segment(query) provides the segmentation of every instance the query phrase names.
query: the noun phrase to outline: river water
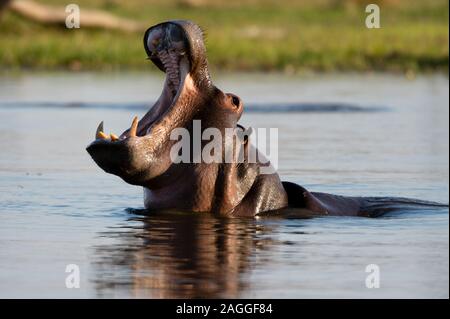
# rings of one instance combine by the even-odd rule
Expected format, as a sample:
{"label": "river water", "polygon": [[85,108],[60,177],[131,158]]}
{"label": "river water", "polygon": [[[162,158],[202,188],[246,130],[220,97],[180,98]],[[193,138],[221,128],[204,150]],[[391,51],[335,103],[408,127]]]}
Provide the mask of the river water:
{"label": "river water", "polygon": [[[145,218],[135,212],[143,206],[142,190],[100,170],[85,151],[99,122],[104,119],[106,131],[120,133],[129,126],[133,115],[143,115],[148,105],[158,97],[162,86],[162,76],[141,73],[109,74],[30,73],[0,75],[0,297],[83,298],[109,297],[138,298],[190,297],[273,298],[412,298],[449,298],[449,213],[447,208],[396,213],[380,218],[330,217],[307,219],[226,219],[204,214],[160,213]],[[246,108],[241,123],[256,128],[279,128],[278,169],[282,179],[297,182],[311,190],[347,195],[390,196],[411,197],[448,203],[449,186],[449,82],[447,77],[439,75],[423,75],[411,80],[401,76],[381,74],[357,75],[353,74],[288,76],[272,74],[233,74],[217,76],[216,84],[225,91],[235,93],[243,99]],[[66,277],[74,274],[65,270],[72,263],[79,268],[80,288],[66,288]],[[365,272],[373,263],[379,272],[379,288],[366,288],[366,278],[376,273]]]}

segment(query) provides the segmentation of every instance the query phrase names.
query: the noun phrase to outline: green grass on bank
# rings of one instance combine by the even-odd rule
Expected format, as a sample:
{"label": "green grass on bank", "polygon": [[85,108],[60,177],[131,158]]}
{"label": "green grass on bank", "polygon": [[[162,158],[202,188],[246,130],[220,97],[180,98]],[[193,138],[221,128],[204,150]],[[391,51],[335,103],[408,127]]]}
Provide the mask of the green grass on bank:
{"label": "green grass on bank", "polygon": [[[190,19],[198,23],[206,30],[209,61],[215,69],[232,70],[336,71],[340,70],[351,71],[381,70],[392,71],[448,71],[448,0],[424,1],[393,0],[375,1],[353,0],[346,1],[332,0],[239,0],[202,0],[197,6],[186,5],[185,1],[165,0],[77,0],[81,8],[99,8],[118,15],[144,22],[149,26],[168,19]],[[71,29],[43,26],[26,20],[6,10],[0,20],[0,69],[103,69],[138,69],[147,68],[142,42],[143,33],[138,33],[85,29]],[[379,3],[381,10],[381,29],[366,29],[364,22],[366,15],[364,9],[367,2]],[[64,6],[65,1],[49,0],[35,0],[42,3]]]}

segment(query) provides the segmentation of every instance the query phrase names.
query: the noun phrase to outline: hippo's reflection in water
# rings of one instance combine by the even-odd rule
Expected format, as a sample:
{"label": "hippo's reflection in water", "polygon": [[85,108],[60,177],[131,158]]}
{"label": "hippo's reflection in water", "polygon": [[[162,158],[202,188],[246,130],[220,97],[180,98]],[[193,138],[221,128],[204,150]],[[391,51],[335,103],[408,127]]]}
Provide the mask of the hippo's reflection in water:
{"label": "hippo's reflection in water", "polygon": [[[126,231],[121,226],[116,232],[118,242],[108,245],[95,247],[95,282],[98,295],[107,297],[124,295],[136,297],[169,298],[227,298],[239,297],[239,293],[248,287],[245,278],[249,273],[252,256],[260,250],[270,248],[272,242],[263,234],[271,228],[252,219],[240,219],[218,218],[208,214],[169,213],[165,212],[150,216],[130,218],[138,224],[124,226]],[[114,236],[114,233],[103,234],[109,237]]]}

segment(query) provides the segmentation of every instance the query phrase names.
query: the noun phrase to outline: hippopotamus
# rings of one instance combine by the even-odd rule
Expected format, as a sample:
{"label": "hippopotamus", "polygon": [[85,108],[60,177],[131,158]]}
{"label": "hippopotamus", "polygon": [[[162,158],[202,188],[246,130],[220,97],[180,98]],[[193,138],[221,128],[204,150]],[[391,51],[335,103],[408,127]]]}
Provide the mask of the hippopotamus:
{"label": "hippopotamus", "polygon": [[[135,116],[130,127],[119,136],[105,134],[102,121],[98,128],[94,140],[86,149],[99,167],[108,173],[116,175],[129,184],[142,186],[144,190],[144,205],[147,210],[176,210],[196,212],[208,212],[228,216],[278,215],[293,209],[313,215],[341,215],[374,217],[402,206],[412,205],[419,207],[438,204],[399,198],[363,197],[348,197],[309,191],[302,186],[289,182],[282,182],[276,171],[266,170],[271,164],[250,142],[251,133],[238,124],[244,108],[242,100],[235,94],[225,93],[213,84],[208,68],[205,45],[201,28],[191,21],[169,21],[150,27],[144,34],[144,47],[148,57],[166,76],[162,93],[151,109],[139,121]],[[214,161],[197,160],[200,150],[190,152],[186,161],[174,161],[173,148],[179,141],[171,136],[174,130],[182,127],[187,134],[190,147],[195,144],[194,133],[196,121],[201,121],[201,132],[213,127],[224,135],[229,128],[236,132],[235,137],[221,141],[223,147],[216,152]],[[239,160],[225,161],[230,149],[233,154],[244,154]],[[253,151],[257,156],[251,160],[248,155]],[[206,147],[206,141],[201,141],[201,147]]]}

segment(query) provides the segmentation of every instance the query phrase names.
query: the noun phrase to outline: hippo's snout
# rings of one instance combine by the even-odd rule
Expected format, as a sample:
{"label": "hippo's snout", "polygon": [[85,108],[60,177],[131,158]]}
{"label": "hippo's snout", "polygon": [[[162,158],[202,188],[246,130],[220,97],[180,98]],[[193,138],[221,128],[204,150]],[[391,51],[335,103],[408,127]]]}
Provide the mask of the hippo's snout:
{"label": "hippo's snout", "polygon": [[145,184],[147,177],[143,172],[148,172],[150,164],[148,163],[146,154],[145,152],[146,148],[142,140],[138,137],[127,137],[129,138],[116,140],[106,139],[97,139],[89,145],[87,146],[86,150],[99,167],[108,173],[116,175],[120,177],[128,183],[135,185],[141,185]]}
{"label": "hippo's snout", "polygon": [[121,169],[122,163],[125,163],[126,157],[124,153],[123,147],[119,147],[117,143],[113,143],[101,140],[97,140],[90,144],[86,149],[92,158],[100,168],[102,168],[105,172],[117,175],[121,174]]}

